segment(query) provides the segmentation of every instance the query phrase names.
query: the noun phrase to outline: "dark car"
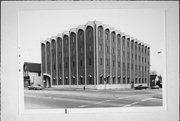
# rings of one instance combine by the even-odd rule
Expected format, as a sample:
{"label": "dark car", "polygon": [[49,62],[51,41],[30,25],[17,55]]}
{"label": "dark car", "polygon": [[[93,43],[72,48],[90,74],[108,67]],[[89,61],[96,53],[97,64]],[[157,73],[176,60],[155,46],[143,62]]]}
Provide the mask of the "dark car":
{"label": "dark car", "polygon": [[157,81],[156,85],[160,86],[158,87],[161,88],[162,88],[162,83],[159,81]]}
{"label": "dark car", "polygon": [[139,85],[133,88],[136,90],[147,89],[149,87],[145,86]]}
{"label": "dark car", "polygon": [[36,85],[34,84],[30,86],[28,86],[29,91],[30,90],[32,89],[33,90],[42,90],[43,88],[44,87],[39,84]]}

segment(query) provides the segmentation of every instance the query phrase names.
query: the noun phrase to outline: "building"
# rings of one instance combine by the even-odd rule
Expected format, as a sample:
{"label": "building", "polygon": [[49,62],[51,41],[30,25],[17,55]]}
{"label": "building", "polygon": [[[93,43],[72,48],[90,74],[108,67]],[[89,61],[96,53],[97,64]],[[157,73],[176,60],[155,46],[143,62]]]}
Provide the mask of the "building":
{"label": "building", "polygon": [[23,69],[24,84],[24,86],[29,86],[33,84],[43,84],[41,76],[41,64],[35,63],[24,62]]}
{"label": "building", "polygon": [[42,78],[45,82],[47,87],[55,86],[64,87],[83,87],[100,89],[121,88],[132,88],[139,84],[148,86],[150,81],[149,73],[150,69],[150,47],[146,44],[119,31],[107,25],[97,21],[90,21],[84,25],[80,25],[76,28],[71,29],[55,36],[42,41],[41,44]]}

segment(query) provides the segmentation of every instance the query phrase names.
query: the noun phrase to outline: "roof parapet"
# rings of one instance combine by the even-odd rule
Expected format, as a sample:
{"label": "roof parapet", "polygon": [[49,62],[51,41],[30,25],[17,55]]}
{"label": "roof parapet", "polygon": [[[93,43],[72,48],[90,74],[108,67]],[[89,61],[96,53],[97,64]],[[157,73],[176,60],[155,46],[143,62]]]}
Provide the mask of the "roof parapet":
{"label": "roof parapet", "polygon": [[75,28],[71,28],[69,32],[70,33],[74,32],[75,34],[77,31],[77,29]]}
{"label": "roof parapet", "polygon": [[51,43],[51,39],[49,38],[46,39],[46,44],[47,42]]}
{"label": "roof parapet", "polygon": [[114,27],[111,27],[109,28],[110,32],[115,32],[116,34],[116,31]]}
{"label": "roof parapet", "polygon": [[57,38],[56,36],[52,36],[50,39],[52,40],[50,41],[55,40],[56,42]]}
{"label": "roof parapet", "polygon": [[39,43],[44,44],[46,43],[46,40],[43,40]]}
{"label": "roof parapet", "polygon": [[62,33],[58,33],[57,35],[57,39],[58,37],[63,38],[63,34]]}
{"label": "roof parapet", "polygon": [[131,36],[130,39],[130,41],[134,41],[135,38]]}
{"label": "roof parapet", "polygon": [[130,40],[130,37],[127,33],[126,38]]}
{"label": "roof parapet", "polygon": [[126,34],[123,32],[121,32],[121,37],[125,37],[126,39]]}
{"label": "roof parapet", "polygon": [[103,28],[104,30],[109,29],[109,25],[107,24],[103,24]]}
{"label": "roof parapet", "polygon": [[77,27],[77,31],[79,31],[81,28],[84,32],[85,30],[85,26],[84,25],[80,25]]}
{"label": "roof parapet", "polygon": [[103,23],[100,21],[94,21],[94,22],[98,28],[98,26],[103,26]]}
{"label": "roof parapet", "polygon": [[89,21],[85,24],[85,28],[87,28],[89,26],[93,27],[94,29],[95,21]]}
{"label": "roof parapet", "polygon": [[121,31],[120,30],[116,30],[116,35],[120,34],[121,36]]}
{"label": "roof parapet", "polygon": [[69,36],[69,31],[64,31],[63,34],[63,38],[65,35]]}

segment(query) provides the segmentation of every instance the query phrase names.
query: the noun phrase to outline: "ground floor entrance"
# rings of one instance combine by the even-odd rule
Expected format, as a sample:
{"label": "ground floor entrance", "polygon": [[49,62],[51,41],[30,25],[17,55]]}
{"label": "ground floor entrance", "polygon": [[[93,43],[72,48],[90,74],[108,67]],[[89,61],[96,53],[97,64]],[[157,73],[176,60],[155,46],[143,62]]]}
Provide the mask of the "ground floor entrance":
{"label": "ground floor entrance", "polygon": [[52,88],[51,87],[51,79],[49,74],[43,74],[43,81],[44,87]]}

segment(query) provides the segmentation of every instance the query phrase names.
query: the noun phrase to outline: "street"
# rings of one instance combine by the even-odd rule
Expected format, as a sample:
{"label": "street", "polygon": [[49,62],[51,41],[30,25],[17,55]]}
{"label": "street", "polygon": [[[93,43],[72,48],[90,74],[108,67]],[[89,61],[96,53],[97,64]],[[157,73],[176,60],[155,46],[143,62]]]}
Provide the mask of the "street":
{"label": "street", "polygon": [[81,89],[67,89],[49,88],[51,89],[39,90],[29,90],[25,89],[24,91],[25,97],[24,96],[25,105],[25,109],[45,109],[66,108],[86,108],[105,107],[131,107],[158,106],[162,106],[162,89],[156,89],[136,90],[130,89],[104,90],[86,89],[85,91]]}

